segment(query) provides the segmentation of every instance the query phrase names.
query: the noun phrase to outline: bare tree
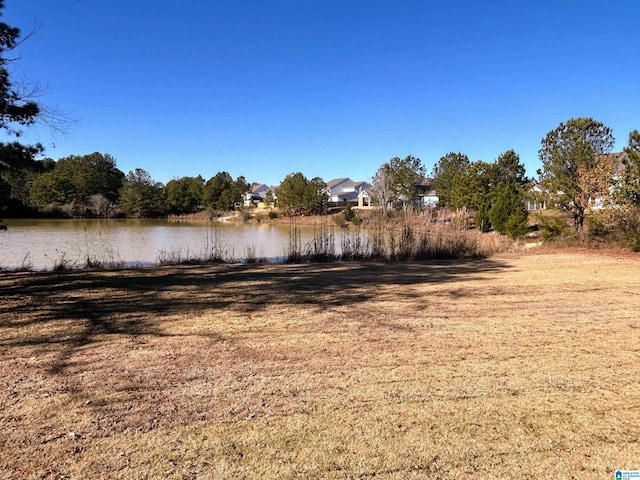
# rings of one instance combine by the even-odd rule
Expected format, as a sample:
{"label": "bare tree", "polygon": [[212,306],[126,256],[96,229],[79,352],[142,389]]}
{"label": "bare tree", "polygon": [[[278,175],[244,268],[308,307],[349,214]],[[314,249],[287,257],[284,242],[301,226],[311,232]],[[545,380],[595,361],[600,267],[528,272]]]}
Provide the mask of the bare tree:
{"label": "bare tree", "polygon": [[381,166],[374,176],[372,180],[371,190],[374,198],[378,201],[384,214],[386,215],[389,204],[394,198],[394,177],[389,164],[387,163]]}

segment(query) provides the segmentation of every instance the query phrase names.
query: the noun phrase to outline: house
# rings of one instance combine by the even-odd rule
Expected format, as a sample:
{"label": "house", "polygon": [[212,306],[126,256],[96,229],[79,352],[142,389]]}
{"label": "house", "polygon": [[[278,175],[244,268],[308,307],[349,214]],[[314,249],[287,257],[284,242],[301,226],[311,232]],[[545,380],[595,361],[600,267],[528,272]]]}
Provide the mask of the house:
{"label": "house", "polygon": [[402,194],[398,196],[398,200],[402,207],[405,207],[410,205],[415,208],[421,208],[426,207],[433,208],[437,206],[439,198],[432,184],[432,178],[423,177],[414,184],[415,197],[411,201],[408,196]]}
{"label": "house", "polygon": [[432,208],[436,207],[439,201],[439,198],[432,184],[433,180],[432,178],[423,177],[422,181],[416,185],[417,189],[419,193],[419,199],[420,207],[428,207]]}
{"label": "house", "polygon": [[527,211],[535,211],[542,210],[547,208],[547,204],[549,197],[549,190],[539,184],[535,184],[529,191],[526,200]]}
{"label": "house", "polygon": [[256,204],[260,208],[267,208],[273,205],[268,205],[265,201],[269,195],[269,192],[271,192],[271,198],[275,203],[276,197],[276,187],[269,187],[267,184],[253,183],[250,188],[250,189],[245,195],[244,203],[245,207],[249,207]]}
{"label": "house", "polygon": [[348,178],[340,178],[327,181],[327,191],[329,199],[329,204],[335,206],[371,206],[370,185],[366,182],[355,182]]}

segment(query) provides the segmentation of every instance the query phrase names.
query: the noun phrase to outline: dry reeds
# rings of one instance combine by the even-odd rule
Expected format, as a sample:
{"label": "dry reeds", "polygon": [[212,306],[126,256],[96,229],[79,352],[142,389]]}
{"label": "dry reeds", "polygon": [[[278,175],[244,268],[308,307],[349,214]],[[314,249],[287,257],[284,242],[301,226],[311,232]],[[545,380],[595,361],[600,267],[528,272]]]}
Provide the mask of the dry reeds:
{"label": "dry reeds", "polygon": [[373,260],[396,261],[467,258],[484,258],[508,249],[513,243],[505,237],[495,234],[483,234],[475,230],[468,229],[465,211],[458,214],[466,218],[433,218],[429,212],[406,210],[397,218],[391,218],[379,215],[370,220],[363,228],[359,223],[354,230],[341,228],[340,254],[336,254],[335,241],[335,234],[332,227],[321,220],[316,227],[313,238],[304,248],[301,243],[298,228],[293,217],[290,226],[290,240],[287,258],[288,263],[338,260],[349,261]]}

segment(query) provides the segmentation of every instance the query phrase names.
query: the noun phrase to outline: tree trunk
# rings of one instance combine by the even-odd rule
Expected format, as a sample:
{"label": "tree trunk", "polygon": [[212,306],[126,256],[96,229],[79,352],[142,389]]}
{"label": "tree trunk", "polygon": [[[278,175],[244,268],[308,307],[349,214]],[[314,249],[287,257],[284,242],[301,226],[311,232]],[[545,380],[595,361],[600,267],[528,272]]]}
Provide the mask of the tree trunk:
{"label": "tree trunk", "polygon": [[573,212],[574,228],[577,232],[582,232],[583,228],[584,222],[585,209],[582,207],[576,207]]}

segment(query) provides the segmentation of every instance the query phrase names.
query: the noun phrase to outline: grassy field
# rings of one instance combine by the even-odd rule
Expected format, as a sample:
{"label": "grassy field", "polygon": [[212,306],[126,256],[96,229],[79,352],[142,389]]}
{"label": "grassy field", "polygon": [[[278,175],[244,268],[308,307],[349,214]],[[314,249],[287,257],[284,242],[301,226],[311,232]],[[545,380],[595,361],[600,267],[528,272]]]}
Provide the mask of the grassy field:
{"label": "grassy field", "polygon": [[271,479],[306,478],[346,479],[555,478],[610,479],[616,469],[640,469],[640,255],[620,252],[568,251],[496,256],[490,259],[440,262],[189,266],[96,272],[0,273],[0,479]]}

